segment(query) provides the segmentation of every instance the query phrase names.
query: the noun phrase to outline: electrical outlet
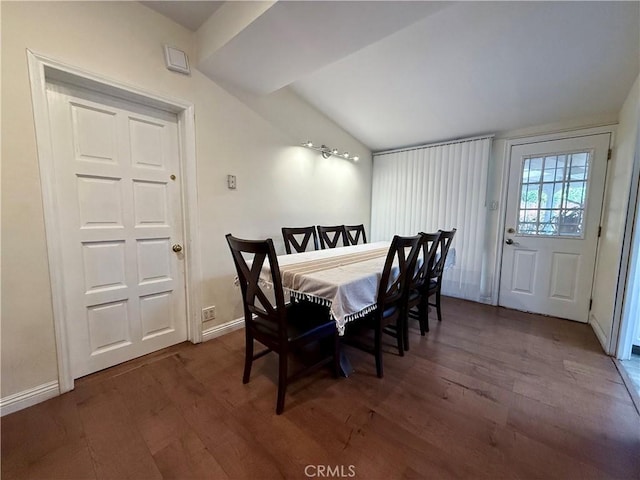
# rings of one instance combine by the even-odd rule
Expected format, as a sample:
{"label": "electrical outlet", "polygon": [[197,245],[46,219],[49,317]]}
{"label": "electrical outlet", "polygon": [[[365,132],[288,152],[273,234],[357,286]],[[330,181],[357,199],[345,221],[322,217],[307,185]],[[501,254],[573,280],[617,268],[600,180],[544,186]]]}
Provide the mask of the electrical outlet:
{"label": "electrical outlet", "polygon": [[215,306],[210,306],[202,309],[202,321],[205,322],[210,321],[216,318],[216,315]]}
{"label": "electrical outlet", "polygon": [[227,180],[228,188],[231,189],[235,189],[237,188],[236,177],[235,175],[227,175]]}

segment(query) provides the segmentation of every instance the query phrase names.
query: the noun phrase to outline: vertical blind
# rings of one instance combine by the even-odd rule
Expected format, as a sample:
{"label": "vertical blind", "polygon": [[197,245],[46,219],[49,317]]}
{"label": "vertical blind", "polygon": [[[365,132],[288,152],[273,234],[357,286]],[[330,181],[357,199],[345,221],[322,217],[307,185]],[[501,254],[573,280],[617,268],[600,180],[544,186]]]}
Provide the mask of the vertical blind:
{"label": "vertical blind", "polygon": [[448,143],[374,154],[373,171],[371,232],[373,241],[388,240],[395,235],[413,235],[419,232],[433,232],[458,228],[452,246],[455,250],[455,265],[444,273],[442,294],[478,301],[484,296],[481,291],[485,248],[487,175],[492,137],[486,137]]}

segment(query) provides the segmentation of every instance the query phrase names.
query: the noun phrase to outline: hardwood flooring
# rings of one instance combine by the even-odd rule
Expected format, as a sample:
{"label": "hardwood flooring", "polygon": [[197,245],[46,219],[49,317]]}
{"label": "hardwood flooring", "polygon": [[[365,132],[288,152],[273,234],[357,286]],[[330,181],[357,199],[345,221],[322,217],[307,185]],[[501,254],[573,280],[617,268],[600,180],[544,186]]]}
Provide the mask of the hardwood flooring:
{"label": "hardwood flooring", "polygon": [[417,323],[411,325],[411,351],[403,358],[394,353],[393,339],[387,339],[384,380],[376,379],[373,355],[346,348],[356,372],[348,378],[333,379],[328,369],[302,379],[289,387],[284,415],[275,416],[277,358],[270,354],[255,362],[250,384],[242,385],[244,338],[241,330],[199,345],[182,344],[78,380],[75,391],[2,418],[2,479],[178,478],[249,479],[332,477],[371,479],[419,478],[538,479],[640,479],[640,418],[611,359],[603,354],[590,326],[447,298],[443,300],[443,323],[431,320],[431,332],[420,338]]}
{"label": "hardwood flooring", "polygon": [[620,362],[625,370],[631,382],[633,387],[639,396],[640,394],[640,355],[636,354],[632,354],[630,360],[623,360]]}

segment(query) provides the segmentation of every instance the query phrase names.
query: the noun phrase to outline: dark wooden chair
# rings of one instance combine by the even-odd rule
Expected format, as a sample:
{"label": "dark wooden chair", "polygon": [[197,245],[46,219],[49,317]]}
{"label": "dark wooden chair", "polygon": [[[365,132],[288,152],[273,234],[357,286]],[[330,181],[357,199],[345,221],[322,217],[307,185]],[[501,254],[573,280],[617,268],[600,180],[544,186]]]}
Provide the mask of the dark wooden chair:
{"label": "dark wooden chair", "polygon": [[347,246],[347,238],[344,225],[340,225],[338,226],[317,226],[318,236],[319,234],[321,249],[334,248],[342,246]]}
{"label": "dark wooden chair", "polygon": [[409,318],[414,318],[419,321],[420,331],[423,337],[428,330],[428,292],[433,268],[433,264],[439,244],[440,232],[434,233],[420,233],[422,239],[421,244],[422,260],[419,266],[415,270],[414,274],[409,284],[409,292],[407,296],[407,302],[406,311],[407,313],[404,334],[404,349],[409,351],[408,324]]}
{"label": "dark wooden chair", "polygon": [[345,230],[346,240],[347,245],[357,245],[362,238],[362,243],[366,244],[367,242],[365,229],[363,224],[359,224],[361,225],[345,226]]}
{"label": "dark wooden chair", "polygon": [[[281,414],[284,408],[286,388],[289,383],[307,373],[333,361],[334,375],[337,376],[339,371],[339,341],[335,321],[331,319],[327,308],[310,302],[285,304],[280,272],[274,247],[271,238],[263,241],[237,239],[229,233],[226,238],[230,248],[238,276],[244,307],[246,348],[243,381],[246,385],[249,381],[253,361],[272,351],[279,355],[278,387],[276,413]],[[331,340],[332,346],[323,357],[292,376],[288,376],[288,355],[326,339]],[[266,260],[270,268],[272,287],[263,285],[260,279],[260,273]],[[267,349],[254,355],[254,340],[263,344]],[[269,299],[275,296],[275,304]],[[254,256],[249,261],[246,256]]]}
{"label": "dark wooden chair", "polygon": [[[402,237],[395,235],[391,243],[379,283],[375,310],[363,318],[347,324],[348,342],[374,355],[376,366],[376,373],[379,378],[383,378],[382,339],[383,332],[390,333],[396,337],[399,355],[404,355],[402,325],[404,317],[409,273],[414,271],[420,245],[421,237],[418,235],[410,237]],[[358,328],[364,326],[374,330],[374,343],[373,348],[360,342],[353,342],[350,330],[357,332]],[[393,332],[384,327],[393,326]]]}
{"label": "dark wooden chair", "polygon": [[292,251],[292,246],[296,253],[298,253],[306,251],[311,240],[313,240],[313,250],[319,250],[317,234],[314,225],[309,227],[284,227],[281,229],[285,247],[286,253],[291,255]]}
{"label": "dark wooden chair", "polygon": [[[434,259],[428,286],[426,293],[427,299],[435,294],[435,303],[428,303],[428,305],[436,307],[438,321],[442,321],[441,304],[441,298],[442,278],[446,260],[449,250],[457,229],[455,228],[450,231],[439,230],[438,250]],[[428,312],[425,320],[427,332],[428,330]]]}

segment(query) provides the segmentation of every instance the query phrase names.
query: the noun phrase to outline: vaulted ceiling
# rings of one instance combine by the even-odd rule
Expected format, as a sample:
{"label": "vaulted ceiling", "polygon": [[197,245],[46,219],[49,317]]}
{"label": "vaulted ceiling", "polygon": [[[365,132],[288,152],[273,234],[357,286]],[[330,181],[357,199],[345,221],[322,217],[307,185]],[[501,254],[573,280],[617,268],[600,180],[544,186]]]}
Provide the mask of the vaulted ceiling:
{"label": "vaulted ceiling", "polygon": [[[213,80],[264,95],[289,87],[374,151],[571,120],[616,116],[640,69],[640,3],[634,2],[425,2],[373,1],[338,2],[328,1],[269,1],[261,2],[142,2],[197,32],[199,57],[195,65]],[[183,17],[193,8],[201,8],[190,24]]]}

